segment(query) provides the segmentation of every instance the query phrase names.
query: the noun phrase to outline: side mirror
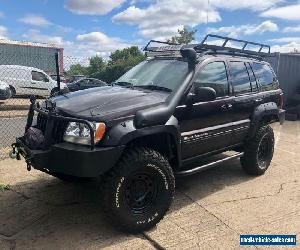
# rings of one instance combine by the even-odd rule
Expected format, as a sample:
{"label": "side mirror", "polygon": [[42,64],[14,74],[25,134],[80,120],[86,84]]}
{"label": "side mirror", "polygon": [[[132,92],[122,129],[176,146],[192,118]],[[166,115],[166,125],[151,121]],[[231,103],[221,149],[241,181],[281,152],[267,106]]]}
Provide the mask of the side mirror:
{"label": "side mirror", "polygon": [[188,61],[188,65],[189,69],[193,70],[193,68],[194,70],[197,63],[197,55],[196,51],[192,48],[184,48],[180,50],[180,51],[182,57],[187,59]]}
{"label": "side mirror", "polygon": [[214,101],[216,98],[216,92],[213,88],[209,87],[196,87],[194,91],[194,93],[189,93],[186,98],[186,103],[187,105],[191,105],[195,103],[201,102]]}

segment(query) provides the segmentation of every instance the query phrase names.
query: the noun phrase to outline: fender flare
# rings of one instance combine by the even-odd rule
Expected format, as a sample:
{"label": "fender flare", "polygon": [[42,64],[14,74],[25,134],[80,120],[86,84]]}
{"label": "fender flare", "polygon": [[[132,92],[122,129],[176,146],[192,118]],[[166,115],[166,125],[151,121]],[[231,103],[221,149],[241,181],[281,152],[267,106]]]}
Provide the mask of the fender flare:
{"label": "fender flare", "polygon": [[273,117],[275,116],[279,121],[279,108],[275,102],[268,102],[270,103],[265,103],[258,106],[257,106],[252,114],[250,119],[251,121],[249,133],[249,137],[251,138],[253,136],[263,120],[267,117]]}
{"label": "fender flare", "polygon": [[126,145],[133,141],[133,140],[147,136],[163,134],[169,135],[173,140],[176,152],[178,164],[180,164],[181,157],[180,134],[179,126],[178,121],[173,115],[165,124],[161,125],[157,125],[149,127],[140,128],[136,128],[134,120],[130,120],[122,122],[112,127],[101,143],[102,146],[109,146],[107,147],[113,146]]}

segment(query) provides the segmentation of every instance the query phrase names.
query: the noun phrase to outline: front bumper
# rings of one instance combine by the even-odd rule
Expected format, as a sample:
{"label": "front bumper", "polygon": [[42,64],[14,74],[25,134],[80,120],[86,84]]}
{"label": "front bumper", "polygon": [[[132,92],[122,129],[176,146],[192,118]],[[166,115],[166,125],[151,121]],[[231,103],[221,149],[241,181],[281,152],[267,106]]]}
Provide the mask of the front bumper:
{"label": "front bumper", "polygon": [[54,172],[79,177],[97,177],[106,172],[114,166],[121,155],[125,146],[111,147],[96,147],[92,150],[87,146],[73,144],[65,142],[52,145],[48,150],[31,150],[24,142],[23,137],[17,139],[15,146],[18,152],[26,159],[27,163],[36,169],[49,173]]}

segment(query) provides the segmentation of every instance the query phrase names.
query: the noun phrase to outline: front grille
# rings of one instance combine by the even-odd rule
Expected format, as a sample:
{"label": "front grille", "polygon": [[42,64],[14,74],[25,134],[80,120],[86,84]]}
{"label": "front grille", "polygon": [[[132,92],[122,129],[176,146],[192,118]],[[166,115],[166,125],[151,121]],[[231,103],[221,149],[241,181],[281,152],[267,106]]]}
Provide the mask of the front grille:
{"label": "front grille", "polygon": [[[62,120],[54,119],[54,121],[51,133],[51,139],[52,143],[58,143],[63,141],[63,136],[66,128],[68,124],[68,121]],[[39,113],[37,117],[37,128],[41,130],[45,136],[47,121],[47,116],[41,113]]]}

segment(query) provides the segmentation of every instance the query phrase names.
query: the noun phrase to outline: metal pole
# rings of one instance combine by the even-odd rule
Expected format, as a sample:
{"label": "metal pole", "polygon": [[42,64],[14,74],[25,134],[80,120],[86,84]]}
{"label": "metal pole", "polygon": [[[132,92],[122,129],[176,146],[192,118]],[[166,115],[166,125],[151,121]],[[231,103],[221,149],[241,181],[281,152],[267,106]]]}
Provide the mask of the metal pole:
{"label": "metal pole", "polygon": [[55,58],[56,68],[57,80],[57,84],[59,92],[60,92],[60,77],[59,62],[59,57],[58,53],[59,52],[55,53]]}

